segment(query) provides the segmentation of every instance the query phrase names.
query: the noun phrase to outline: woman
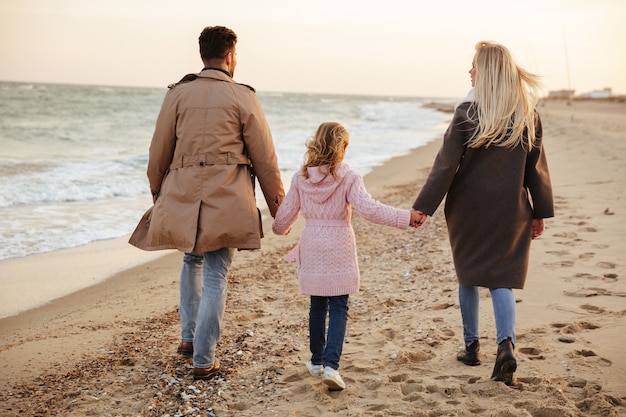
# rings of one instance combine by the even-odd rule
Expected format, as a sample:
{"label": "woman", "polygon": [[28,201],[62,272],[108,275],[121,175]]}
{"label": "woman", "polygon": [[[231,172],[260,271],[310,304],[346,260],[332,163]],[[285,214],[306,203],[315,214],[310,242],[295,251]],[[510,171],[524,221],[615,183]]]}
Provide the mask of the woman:
{"label": "woman", "polygon": [[536,108],[539,86],[538,77],[525,71],[516,64],[505,46],[490,42],[478,42],[470,73],[473,90],[458,106],[427,180],[412,207],[422,217],[412,226],[418,226],[435,211],[446,194],[445,213],[459,287],[459,299],[464,331],[465,349],[457,354],[457,359],[471,366],[479,365],[479,286],[488,288],[492,297],[497,334],[497,357],[491,378],[511,385],[517,366],[514,354],[516,305],[512,289],[523,289],[526,279],[531,241],[544,232],[544,219],[555,215],[550,178],[542,141],[542,125]]}

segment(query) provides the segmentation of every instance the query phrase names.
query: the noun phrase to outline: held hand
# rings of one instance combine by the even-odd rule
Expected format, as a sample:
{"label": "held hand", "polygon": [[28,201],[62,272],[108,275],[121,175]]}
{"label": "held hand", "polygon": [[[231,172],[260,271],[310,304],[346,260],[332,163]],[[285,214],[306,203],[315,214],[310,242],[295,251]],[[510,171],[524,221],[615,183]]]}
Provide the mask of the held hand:
{"label": "held hand", "polygon": [[419,210],[411,209],[411,213],[410,226],[415,228],[419,228],[425,221],[427,219],[427,215]]}
{"label": "held hand", "polygon": [[535,239],[539,237],[543,234],[545,227],[544,219],[533,219],[532,226],[532,239]]}

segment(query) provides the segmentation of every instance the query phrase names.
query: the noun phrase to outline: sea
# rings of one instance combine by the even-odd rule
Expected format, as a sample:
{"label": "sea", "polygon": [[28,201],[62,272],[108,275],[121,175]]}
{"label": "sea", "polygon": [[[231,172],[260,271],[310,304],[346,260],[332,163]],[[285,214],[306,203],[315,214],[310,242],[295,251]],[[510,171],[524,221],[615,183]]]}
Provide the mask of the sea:
{"label": "sea", "polygon": [[[0,257],[0,276],[3,260],[24,257],[121,237],[131,233],[144,212],[152,203],[146,173],[149,146],[157,116],[167,88],[124,87],[0,82]],[[350,145],[344,161],[364,175],[377,166],[396,156],[402,155],[441,136],[451,116],[423,105],[435,101],[447,101],[443,98],[260,92],[258,94],[271,129],[285,187],[289,185],[291,177],[303,161],[305,142],[322,122],[335,121],[342,123],[350,133]]]}

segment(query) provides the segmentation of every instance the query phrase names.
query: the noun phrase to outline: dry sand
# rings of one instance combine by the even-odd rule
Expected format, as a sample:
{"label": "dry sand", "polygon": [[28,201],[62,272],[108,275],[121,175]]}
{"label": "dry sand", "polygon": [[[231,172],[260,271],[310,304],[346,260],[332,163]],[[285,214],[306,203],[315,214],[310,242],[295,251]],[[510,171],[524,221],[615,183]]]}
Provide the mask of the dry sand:
{"label": "dry sand", "polygon": [[[177,306],[181,254],[174,252],[116,275],[99,284],[18,315],[0,320],[0,416],[259,416],[524,416],[545,417],[626,415],[626,267],[625,263],[626,195],[626,107],[625,103],[576,102],[570,107],[559,101],[542,104],[545,139],[556,199],[556,217],[547,221],[545,234],[533,243],[530,270],[525,290],[515,292],[518,303],[518,368],[514,387],[490,380],[496,348],[492,309],[487,291],[483,291],[481,343],[484,354],[482,366],[468,367],[454,359],[463,342],[455,276],[441,209],[419,229],[406,232],[367,223],[355,215],[353,222],[357,236],[362,277],[361,292],[351,297],[350,316],[340,371],[348,386],[343,392],[329,392],[319,379],[309,375],[304,364],[309,359],[307,322],[308,298],[299,293],[295,267],[282,259],[296,241],[302,223],[287,238],[267,234],[261,251],[238,252],[230,275],[230,290],[222,338],[217,350],[224,370],[212,380],[193,382],[190,361],[175,354],[179,333]],[[440,140],[378,168],[366,177],[367,190],[384,203],[410,208],[440,144]],[[96,243],[90,255],[80,251],[64,251],[64,264],[48,264],[49,257],[30,256],[22,260],[29,269],[67,268],[66,274],[78,274],[97,257],[118,260]],[[143,254],[119,239],[126,256],[139,257]]]}

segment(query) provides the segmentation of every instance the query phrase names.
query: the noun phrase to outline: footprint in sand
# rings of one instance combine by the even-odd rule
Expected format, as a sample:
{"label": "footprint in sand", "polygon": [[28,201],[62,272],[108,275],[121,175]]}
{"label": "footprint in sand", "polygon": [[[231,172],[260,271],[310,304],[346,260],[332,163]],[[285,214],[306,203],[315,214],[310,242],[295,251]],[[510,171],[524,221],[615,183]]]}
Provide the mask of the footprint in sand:
{"label": "footprint in sand", "polygon": [[403,373],[402,374],[392,375],[388,378],[392,382],[398,383],[399,382],[403,382],[409,379],[409,374]]}
{"label": "footprint in sand", "polygon": [[529,360],[544,360],[545,358],[542,354],[541,356],[542,351],[539,349],[532,347],[522,347],[518,349],[519,352],[527,356]]}
{"label": "footprint in sand", "polygon": [[566,407],[556,406],[547,406],[543,404],[525,404],[522,406],[517,407],[533,416],[550,417],[570,417],[573,415],[571,409]]}
{"label": "footprint in sand", "polygon": [[578,273],[574,275],[574,278],[583,278],[587,279],[594,280],[600,279],[600,277],[587,273]]}
{"label": "footprint in sand", "polygon": [[431,307],[432,310],[442,310],[447,309],[456,305],[452,302],[443,302],[445,303],[438,304]]}
{"label": "footprint in sand", "polygon": [[583,253],[579,255],[578,254],[578,258],[584,260],[588,260],[594,257],[595,255],[595,253],[591,252],[586,252],[588,253]]}
{"label": "footprint in sand", "polygon": [[584,288],[574,291],[564,291],[564,295],[572,297],[580,297],[584,298],[584,297],[607,296],[626,297],[626,292],[613,292],[609,290],[601,288],[590,287],[588,288]]}
{"label": "footprint in sand", "polygon": [[[308,371],[304,370],[305,371],[300,371],[292,370],[291,372],[287,374],[282,378],[281,378],[280,382],[285,383],[290,383],[304,381],[308,379],[309,377],[313,378],[312,377]],[[301,366],[304,367],[304,364]]]}
{"label": "footprint in sand", "polygon": [[606,309],[596,306],[588,304],[585,304],[580,306],[581,309],[594,313],[600,314],[601,313],[605,313],[606,311]]}
{"label": "footprint in sand", "polygon": [[582,288],[575,291],[565,291],[563,292],[566,296],[583,298],[588,297],[593,297],[603,295],[610,295],[610,291],[602,288],[596,288],[591,287],[587,288]]}
{"label": "footprint in sand", "polygon": [[555,238],[556,237],[564,238],[573,239],[578,237],[576,233],[572,232],[565,232],[561,233],[554,234]]}
{"label": "footprint in sand", "polygon": [[568,255],[571,253],[567,250],[560,250],[558,251],[546,251],[547,254],[550,254],[558,256],[563,256]]}
{"label": "footprint in sand", "polygon": [[599,262],[598,261],[597,266],[604,269],[614,269],[616,265],[614,263],[610,262]]}
{"label": "footprint in sand", "polygon": [[544,266],[549,267],[555,268],[564,267],[570,267],[574,266],[575,262],[570,260],[563,260],[565,261],[560,261],[544,263]]}
{"label": "footprint in sand", "polygon": [[594,352],[589,350],[583,350],[576,350],[567,355],[572,358],[579,357],[591,357],[596,356],[598,355]]}
{"label": "footprint in sand", "polygon": [[604,358],[599,357],[596,353],[590,350],[580,349],[582,350],[575,350],[571,352],[567,355],[571,358],[591,358],[595,361],[601,366],[608,367],[612,366],[612,361]]}
{"label": "footprint in sand", "polygon": [[556,241],[555,243],[562,245],[569,246],[575,246],[580,242],[585,242],[585,240],[578,237],[578,235],[574,232],[561,232],[563,233],[558,233],[554,234],[554,237],[568,239],[570,240],[564,241]]}
{"label": "footprint in sand", "polygon": [[395,355],[394,359],[395,363],[400,364],[405,364],[425,362],[436,356],[433,353],[425,351],[416,351],[412,352],[408,351],[403,351],[396,355]]}
{"label": "footprint in sand", "polygon": [[262,313],[258,312],[252,312],[248,313],[241,313],[236,315],[235,317],[235,321],[238,322],[244,322],[254,320],[260,318],[264,316]]}
{"label": "footprint in sand", "polygon": [[601,280],[607,282],[614,282],[618,281],[618,275],[613,273],[609,273],[603,274],[603,276],[602,277],[588,273],[577,273],[572,277],[575,278],[580,278],[592,280]]}
{"label": "footprint in sand", "polygon": [[400,388],[403,395],[405,396],[418,392],[424,392],[426,391],[425,387],[421,383],[413,382],[404,382],[406,383],[402,383]]}
{"label": "footprint in sand", "polygon": [[380,331],[380,332],[386,339],[390,341],[395,339],[396,337],[397,332],[395,329],[391,328],[387,328]]}
{"label": "footprint in sand", "polygon": [[363,386],[370,392],[372,393],[376,391],[381,387],[385,385],[385,381],[384,383],[381,379],[367,379],[363,381],[362,382]]}
{"label": "footprint in sand", "polygon": [[600,326],[589,322],[583,321],[584,322],[572,323],[554,323],[550,325],[557,329],[559,333],[564,334],[570,334],[577,333],[584,330],[592,330],[600,328]]}
{"label": "footprint in sand", "polygon": [[538,377],[523,377],[521,376],[516,378],[517,381],[523,383],[531,385],[541,385],[544,381],[542,378]]}
{"label": "footprint in sand", "polygon": [[448,328],[445,328],[441,329],[437,329],[436,332],[436,336],[443,340],[448,340],[456,335],[456,334],[453,329]]}
{"label": "footprint in sand", "polygon": [[579,221],[575,222],[564,222],[564,224],[579,226],[583,226],[588,224],[588,222],[584,221]]}

